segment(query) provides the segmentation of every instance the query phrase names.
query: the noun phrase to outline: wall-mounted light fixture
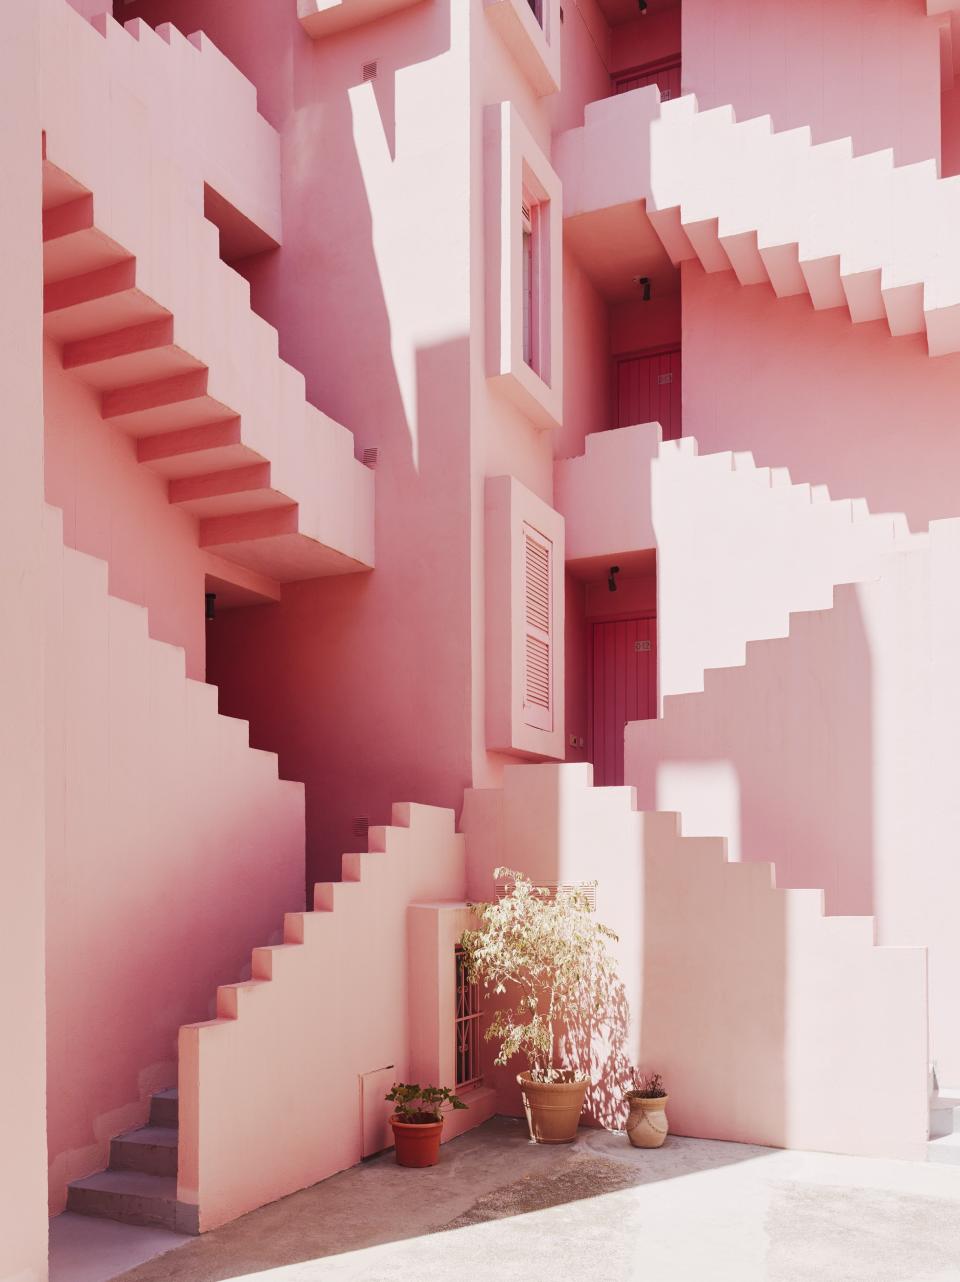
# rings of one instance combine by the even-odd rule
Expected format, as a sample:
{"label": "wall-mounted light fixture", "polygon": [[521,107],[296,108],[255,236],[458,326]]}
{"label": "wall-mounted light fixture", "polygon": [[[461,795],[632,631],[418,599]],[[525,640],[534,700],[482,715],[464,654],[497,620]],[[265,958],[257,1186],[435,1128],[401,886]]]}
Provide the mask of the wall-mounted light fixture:
{"label": "wall-mounted light fixture", "polygon": [[642,301],[650,301],[651,297],[651,283],[649,277],[643,276],[637,278],[637,283],[642,291]]}
{"label": "wall-mounted light fixture", "polygon": [[617,590],[616,576],[620,573],[620,567],[617,565],[611,565],[609,569],[608,578],[608,588],[610,592],[616,592]]}
{"label": "wall-mounted light fixture", "polygon": [[212,621],[215,617],[216,609],[215,605],[216,599],[216,593],[208,592],[205,595],[205,617],[206,621]]}

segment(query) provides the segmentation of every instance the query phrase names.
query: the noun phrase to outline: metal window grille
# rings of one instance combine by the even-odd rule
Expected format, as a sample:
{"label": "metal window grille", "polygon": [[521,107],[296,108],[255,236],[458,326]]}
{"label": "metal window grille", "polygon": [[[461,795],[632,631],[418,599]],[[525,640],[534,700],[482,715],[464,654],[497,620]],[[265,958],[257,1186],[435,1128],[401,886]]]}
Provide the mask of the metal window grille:
{"label": "metal window grille", "polygon": [[480,1028],[481,1010],[479,985],[468,980],[466,957],[462,948],[458,945],[455,951],[456,977],[456,1017],[455,1024],[456,1046],[456,1089],[477,1085],[482,1079],[480,1068]]}

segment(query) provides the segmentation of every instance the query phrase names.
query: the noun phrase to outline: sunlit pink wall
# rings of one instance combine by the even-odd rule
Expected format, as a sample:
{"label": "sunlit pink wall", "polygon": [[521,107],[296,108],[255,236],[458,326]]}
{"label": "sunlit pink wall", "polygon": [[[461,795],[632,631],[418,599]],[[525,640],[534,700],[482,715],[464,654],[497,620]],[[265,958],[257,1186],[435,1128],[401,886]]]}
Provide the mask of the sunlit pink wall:
{"label": "sunlit pink wall", "polygon": [[853,325],[845,308],[816,312],[807,296],[779,300],[769,286],[740,287],[732,272],[705,274],[697,264],[683,265],[683,357],[685,433],[697,437],[702,452],[724,449],[753,450],[758,464],[790,467],[793,480],[828,484],[834,497],[866,497],[872,511],[904,511],[916,530],[932,518],[953,515],[958,507],[955,478],[960,467],[960,441],[955,430],[960,356],[929,358],[923,336],[892,338],[884,321]]}
{"label": "sunlit pink wall", "polygon": [[777,131],[809,125],[816,143],[851,135],[857,155],[892,147],[899,165],[940,156],[940,84],[938,27],[915,0],[766,0],[760,5],[751,0],[684,0],[682,8],[683,90],[695,93],[702,109],[732,103],[740,120],[769,113]]}

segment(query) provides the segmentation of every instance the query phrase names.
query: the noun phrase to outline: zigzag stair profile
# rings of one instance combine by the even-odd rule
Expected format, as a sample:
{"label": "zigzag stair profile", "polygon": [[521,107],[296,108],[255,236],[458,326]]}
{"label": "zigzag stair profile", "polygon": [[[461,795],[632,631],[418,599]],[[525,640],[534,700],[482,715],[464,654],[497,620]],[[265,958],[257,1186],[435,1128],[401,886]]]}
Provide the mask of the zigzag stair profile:
{"label": "zigzag stair profile", "polygon": [[[474,873],[523,860],[535,881],[596,882],[596,913],[620,938],[615,946],[630,1020],[627,1028],[605,1023],[596,1060],[619,1073],[626,1064],[662,1072],[671,1087],[671,1129],[681,1135],[868,1155],[923,1157],[926,1134],[926,983],[924,950],[876,946],[873,917],[825,915],[823,890],[778,888],[773,862],[731,862],[725,837],[685,835],[679,813],[639,806],[635,787],[594,787],[589,764],[506,766],[501,788],[468,791],[462,815]],[[470,894],[486,894],[479,879]]]}
{"label": "zigzag stair profile", "polygon": [[[758,467],[751,452],[723,452],[699,456],[695,438],[682,438],[661,443],[653,486],[660,592],[661,691],[667,696],[702,690],[705,670],[744,664],[749,642],[788,635],[791,614],[830,608],[836,586],[879,578],[890,555],[927,545],[927,534],[912,534],[903,513],[871,513],[865,499],[832,499],[827,486],[793,482],[786,467]],[[696,510],[711,533],[710,547],[690,544],[688,511]]]}
{"label": "zigzag stair profile", "polygon": [[[344,854],[341,881],[316,884],[312,911],[286,913],[281,942],[252,949],[250,978],[217,988],[215,1019],[181,1028],[179,1058],[181,1112],[180,1197],[198,1206],[198,1223],[203,1231],[357,1163],[363,1155],[356,1086],[361,1075],[379,1069],[402,1080],[411,1052],[410,1013],[418,996],[408,989],[417,980],[408,974],[407,908],[412,902],[461,902],[465,886],[464,838],[456,833],[453,810],[407,803],[393,806],[392,825],[370,828],[368,852]],[[380,991],[376,1017],[370,1017],[369,992]],[[240,1117],[230,1101],[238,1097],[250,1102]],[[259,1154],[257,1170],[246,1159],[251,1151]]]}
{"label": "zigzag stair profile", "polygon": [[[55,1034],[70,1050],[54,1058],[68,1080],[50,1079],[51,1195],[66,1198],[70,1210],[190,1230],[190,1212],[176,1206],[177,1140],[176,1093],[154,1095],[146,1128],[147,1092],[175,1081],[174,1048],[179,1024],[208,1009],[211,986],[289,904],[301,901],[304,848],[304,785],[279,777],[277,754],[250,747],[248,722],[219,714],[217,688],[187,677],[184,649],[150,637],[148,610],[109,594],[107,563],[64,545],[60,510],[44,508],[48,594],[46,748],[57,789],[51,789],[48,825],[48,921],[73,947],[47,964],[48,1003],[59,1012]],[[85,895],[110,908],[101,930],[75,935],[75,896]],[[105,1059],[98,1045],[110,1020],[134,1026],[137,1034]],[[102,987],[103,975],[134,954],[147,960],[122,983]],[[156,874],[138,889],[123,877],[130,858],[149,862]],[[104,1119],[123,1131],[109,1144],[110,1170],[86,1175],[107,1159]]]}
{"label": "zigzag stair profile", "polygon": [[649,218],[674,264],[697,258],[708,273],[732,268],[742,284],[769,282],[780,297],[808,293],[817,309],[846,306],[854,322],[886,319],[893,336],[925,332],[930,356],[960,351],[960,256],[953,231],[960,216],[960,177],[938,179],[936,160],[896,167],[890,150],[855,157],[850,137],[814,145],[808,127],[776,133],[768,115],[738,122],[731,106],[699,112],[694,95],[662,103],[653,131]]}
{"label": "zigzag stair profile", "polygon": [[[44,324],[47,335],[60,345],[64,367],[100,392],[102,416],[137,439],[139,461],[169,478],[169,501],[198,516],[200,546],[281,582],[371,568],[373,561],[373,473],[355,458],[352,434],[306,401],[304,376],[278,357],[278,333],[251,310],[249,283],[220,260],[217,227],[204,219],[195,188],[133,111],[125,115],[81,96],[77,111],[89,114],[88,129],[112,136],[126,163],[106,166],[78,142],[76,124],[52,116],[43,143]],[[137,21],[129,34],[110,19],[105,41],[90,30],[90,60],[118,44],[163,46],[163,40]]]}
{"label": "zigzag stair profile", "polygon": [[[742,664],[750,641],[787,635],[791,613],[830,608],[835,586],[878,578],[892,553],[926,545],[927,534],[912,534],[903,513],[871,513],[864,499],[833,499],[827,486],[793,482],[787,467],[758,467],[750,451],[726,451],[700,455],[694,436],[663,441],[660,424],[652,423],[594,433],[587,437],[583,455],[556,463],[556,500],[568,523],[568,555],[575,560],[615,559],[656,546],[658,582],[659,686],[664,697],[702,690],[705,670]],[[616,492],[618,501],[607,516],[596,513],[596,494]],[[711,537],[706,541],[692,533],[688,512],[695,510]]]}

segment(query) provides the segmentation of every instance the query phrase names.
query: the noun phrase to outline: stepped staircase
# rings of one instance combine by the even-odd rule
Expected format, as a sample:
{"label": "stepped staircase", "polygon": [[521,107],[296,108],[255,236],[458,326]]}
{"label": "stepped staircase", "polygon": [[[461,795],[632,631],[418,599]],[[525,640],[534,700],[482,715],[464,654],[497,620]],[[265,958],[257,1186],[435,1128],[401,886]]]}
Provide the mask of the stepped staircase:
{"label": "stepped staircase", "polygon": [[[140,111],[119,112],[105,99],[80,94],[65,105],[53,94],[43,144],[44,324],[46,334],[61,347],[63,366],[99,392],[103,417],[137,439],[139,462],[169,478],[169,501],[197,516],[199,546],[279,582],[367,569],[373,565],[373,473],[354,457],[353,435],[306,400],[304,376],[278,357],[278,333],[251,310],[249,283],[219,258],[219,230],[202,216],[202,184],[169,153],[160,123],[151,117],[165,108],[145,89]],[[104,17],[99,35],[59,0],[62,22],[53,28],[50,39],[74,36],[71,52],[88,84],[112,76],[128,86],[140,70],[151,85],[161,69],[170,72],[170,112],[176,99],[173,69],[165,69],[164,56],[187,44],[171,27],[156,33],[136,19],[125,28]],[[109,139],[114,146],[84,147],[85,135]],[[268,171],[259,185],[270,187],[274,176]],[[249,202],[266,203],[256,190]]]}
{"label": "stepped staircase", "polygon": [[[594,433],[586,438],[584,455],[556,462],[556,502],[567,523],[567,559],[575,565],[620,562],[638,552],[657,549],[660,692],[664,697],[702,690],[705,670],[744,664],[749,642],[788,635],[791,613],[831,608],[835,586],[878,578],[891,554],[926,545],[927,535],[911,533],[903,514],[873,514],[864,499],[832,499],[827,486],[793,482],[786,467],[758,467],[751,452],[722,452],[700,455],[695,437],[663,441],[660,425],[655,423]],[[690,525],[691,510],[711,535],[706,543]]]}
{"label": "stepped staircase", "polygon": [[[107,563],[64,545],[61,513],[45,508],[45,568],[48,598],[46,649],[46,749],[51,780],[48,807],[48,929],[69,944],[48,959],[47,990],[57,1044],[48,1113],[52,1202],[57,1206],[66,1184],[107,1157],[104,1121],[126,1133],[146,1117],[146,1095],[176,1075],[172,1055],[178,1026],[208,1010],[211,990],[255,940],[269,934],[283,910],[303,901],[304,785],[279,777],[277,754],[250,747],[248,722],[219,713],[217,688],[186,676],[184,649],[150,637],[148,610],[109,594]],[[113,1143],[110,1175],[80,1185],[88,1192],[128,1174],[142,1185],[176,1176],[176,1135],[141,1132]],[[109,928],[75,931],[75,903],[78,895],[109,910]],[[175,1129],[175,1105],[163,1094],[151,1103],[151,1128]],[[112,1022],[138,1030],[103,1056],[103,1029]],[[150,878],[123,879],[133,851],[155,871]],[[138,1212],[150,1222],[172,1224],[173,1208],[149,1204]],[[175,889],[171,911],[156,912],[156,886],[167,882]],[[83,1210],[85,1194],[70,1195],[72,1209]],[[121,980],[115,976],[118,956],[124,959]],[[156,1184],[161,1202],[171,1190]]]}
{"label": "stepped staircase", "polygon": [[926,333],[929,354],[940,355],[960,351],[960,254],[953,231],[960,216],[960,178],[938,179],[935,160],[897,167],[891,149],[855,157],[850,137],[813,146],[809,127],[775,133],[768,115],[738,122],[731,106],[699,112],[693,95],[660,104],[660,119],[652,126],[651,187],[655,197],[646,204],[650,220],[674,264],[696,258],[708,273],[732,268],[742,284],[770,283],[779,297],[808,293],[816,309],[846,306],[854,323],[885,318],[893,335]]}
{"label": "stepped staircase", "polygon": [[[625,991],[612,994],[614,1011],[629,1011],[629,1020],[598,1013],[594,1063],[607,1080],[587,1100],[596,1119],[606,1123],[637,1065],[662,1072],[671,1089],[671,1130],[682,1135],[858,1154],[919,1158],[924,1151],[927,1071],[924,950],[876,946],[872,917],[825,915],[821,890],[778,888],[771,862],[731,862],[723,837],[685,835],[678,813],[639,807],[633,787],[593,787],[590,764],[507,765],[501,787],[466,792],[462,820],[470,858],[469,898],[486,898],[497,867],[521,867],[540,884],[596,882],[596,914],[619,938],[614,946]],[[890,1124],[879,1128],[877,1116],[888,1112]]]}
{"label": "stepped staircase", "polygon": [[67,1210],[74,1213],[108,1218],[130,1224],[156,1226],[185,1233],[197,1233],[195,1208],[177,1202],[178,1128],[178,1091],[174,1088],[153,1094],[147,1125],[116,1136],[111,1140],[109,1169],[73,1182],[68,1186]]}
{"label": "stepped staircase", "polygon": [[[67,1210],[197,1234],[357,1163],[363,1155],[358,1124],[357,1075],[387,1065],[402,1079],[407,1070],[410,1014],[406,998],[407,906],[413,901],[462,900],[465,873],[463,839],[454,832],[453,812],[426,806],[395,805],[392,826],[370,829],[368,852],[343,855],[342,881],[316,884],[312,910],[286,913],[281,942],[252,948],[250,978],[218,986],[214,1019],[180,1029],[179,1089],[159,1092],[152,1098],[148,1124],[117,1136],[111,1143],[109,1169],[69,1183]],[[477,1091],[467,1125],[477,1125],[493,1112],[492,1091]],[[383,999],[374,1019],[369,1013],[371,976],[376,977]],[[232,1102],[240,1096],[254,1102],[239,1113]]]}

